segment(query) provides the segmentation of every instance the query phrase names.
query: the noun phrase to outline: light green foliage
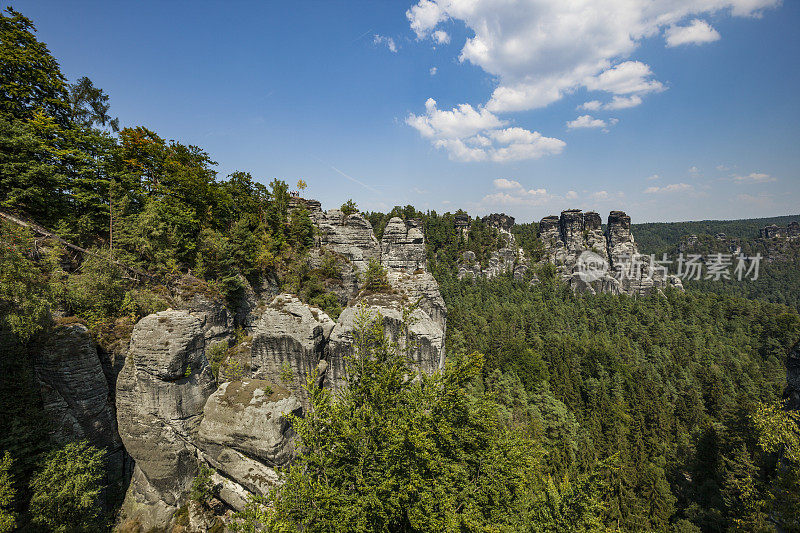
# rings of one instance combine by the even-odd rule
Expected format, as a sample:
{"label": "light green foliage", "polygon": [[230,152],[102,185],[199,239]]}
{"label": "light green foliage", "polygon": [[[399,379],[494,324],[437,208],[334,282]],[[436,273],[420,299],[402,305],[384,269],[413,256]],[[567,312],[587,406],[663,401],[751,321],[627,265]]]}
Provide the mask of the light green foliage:
{"label": "light green foliage", "polygon": [[356,203],[351,199],[341,205],[340,209],[345,217],[358,212],[358,208]]}
{"label": "light green foliage", "polygon": [[[758,444],[764,451],[777,454],[780,459],[775,472],[775,476],[768,489],[768,498],[771,504],[772,518],[784,530],[791,531],[800,530],[800,413],[784,410],[782,405],[777,402],[760,405],[752,417],[758,438]],[[746,483],[749,481],[745,477],[740,491],[743,497],[743,504],[749,506],[748,510],[753,509],[746,517],[752,516],[761,506]]]}
{"label": "light green foliage", "polygon": [[387,292],[391,290],[387,277],[387,273],[385,268],[381,266],[379,262],[374,259],[370,259],[367,270],[364,273],[362,277],[363,289],[369,292]]}
{"label": "light green foliage", "polygon": [[207,357],[213,374],[216,380],[219,378],[220,365],[222,364],[229,347],[223,342],[219,342],[211,346],[207,353]]}
{"label": "light green foliage", "polygon": [[40,262],[35,260],[37,253],[32,236],[29,231],[13,227],[4,221],[0,225],[0,325],[8,328],[22,341],[28,340],[42,329],[48,317],[53,300],[53,292],[48,282],[49,257],[42,257]]}
{"label": "light green foliage", "polygon": [[218,489],[214,484],[212,480],[212,476],[213,470],[204,464],[199,464],[198,472],[193,480],[190,497],[199,503],[205,505],[215,496]]}
{"label": "light green foliage", "polygon": [[280,374],[280,378],[283,383],[288,385],[294,382],[295,377],[294,372],[288,362],[285,362],[281,364]]}
{"label": "light green foliage", "polygon": [[16,493],[12,476],[11,469],[13,461],[7,450],[0,461],[0,533],[7,533],[13,531],[16,527],[16,514],[14,511],[14,501]]}
{"label": "light green foliage", "polygon": [[[541,452],[536,445],[508,427],[500,409],[489,397],[469,395],[466,385],[479,375],[482,363],[480,354],[452,357],[443,373],[411,381],[414,374],[404,354],[385,336],[380,317],[373,317],[365,307],[357,313],[353,355],[347,358],[348,386],[334,397],[329,390],[313,387],[314,376],[309,377],[311,408],[306,417],[292,420],[306,452],[288,472],[285,484],[272,495],[271,508],[256,500],[241,517],[240,531],[410,531],[477,531],[524,530],[557,531],[557,524],[551,516],[545,516],[534,506],[533,489],[545,485],[539,473]],[[572,507],[561,506],[566,521],[580,522]]]}
{"label": "light green foliage", "polygon": [[47,454],[44,458],[41,468],[33,477],[30,483],[32,494],[30,509],[32,521],[39,526],[54,532],[94,532],[102,529],[104,521],[99,504],[103,477],[103,452],[83,442],[68,444]]}

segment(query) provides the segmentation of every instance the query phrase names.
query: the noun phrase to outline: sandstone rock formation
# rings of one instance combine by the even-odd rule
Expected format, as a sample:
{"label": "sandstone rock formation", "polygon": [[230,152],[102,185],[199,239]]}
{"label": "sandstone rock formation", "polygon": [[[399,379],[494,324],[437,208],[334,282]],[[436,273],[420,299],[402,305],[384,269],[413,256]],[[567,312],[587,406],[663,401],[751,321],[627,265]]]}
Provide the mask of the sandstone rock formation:
{"label": "sandstone rock formation", "polygon": [[290,294],[280,294],[261,310],[261,314],[252,331],[252,354],[248,376],[255,378],[268,380],[273,383],[282,383],[298,397],[305,407],[307,406],[308,392],[303,388],[308,373],[313,371],[324,356],[324,349],[331,332],[334,328],[334,323],[323,310],[303,304],[297,297]]}
{"label": "sandstone rock formation", "polygon": [[374,320],[380,317],[386,334],[391,341],[399,344],[401,350],[405,351],[420,372],[431,373],[444,366],[444,331],[427,313],[420,308],[415,309],[406,317],[407,333],[402,326],[404,316],[403,309],[408,307],[411,302],[403,296],[395,294],[370,294],[362,297],[359,301],[359,306],[352,306],[345,309],[340,316],[331,334],[327,350],[327,361],[328,365],[325,386],[335,390],[341,388],[347,381],[347,357],[353,354],[353,334],[360,310],[365,309]]}
{"label": "sandstone rock formation", "polygon": [[127,361],[117,380],[117,418],[121,437],[126,449],[136,464],[130,486],[122,509],[126,516],[141,523],[145,529],[166,527],[175,511],[185,498],[197,470],[195,447],[192,443],[207,399],[215,389],[215,383],[205,356],[205,333],[200,319],[184,311],[165,311],[142,318],[134,328]]}
{"label": "sandstone rock formation", "polygon": [[[286,415],[300,414],[310,401],[304,387],[308,375],[317,370],[317,385],[339,389],[346,381],[345,357],[352,352],[352,336],[357,310],[364,306],[381,319],[389,337],[402,345],[420,372],[433,372],[443,365],[446,309],[435,279],[426,269],[424,237],[420,221],[391,219],[379,244],[368,221],[358,213],[346,216],[339,210],[322,211],[318,202],[293,197],[289,209],[306,209],[318,228],[316,244],[308,256],[311,268],[330,268],[331,259],[342,274],[338,294],[342,303],[350,302],[335,324],[324,311],[304,303],[290,293],[264,299],[270,291],[250,291],[242,317],[237,318],[197,280],[188,276],[178,282],[176,304],[184,310],[162,312],[143,318],[134,327],[125,364],[117,380],[117,417],[122,441],[136,464],[123,508],[126,518],[146,530],[167,528],[176,510],[186,502],[190,485],[201,463],[212,467],[212,481],[220,486],[220,500],[233,509],[243,509],[250,494],[265,494],[279,480],[277,471],[289,464],[296,452],[293,432]],[[363,294],[359,277],[372,259],[385,266],[391,289],[387,294]],[[219,389],[211,372],[207,355],[215,343],[232,342],[234,321],[245,329],[247,336],[225,352],[219,371]],[[417,306],[408,316],[408,330],[401,327],[405,309]],[[195,523],[207,523],[203,513],[194,512]]]}
{"label": "sandstone rock formation", "polygon": [[51,421],[54,440],[58,442],[86,440],[92,445],[105,451],[104,458],[107,476],[105,483],[108,489],[105,500],[108,505],[116,499],[124,484],[127,464],[125,451],[118,432],[113,397],[94,341],[85,326],[76,323],[57,327],[41,341],[35,352],[34,363],[35,374],[40,390],[44,410]]}
{"label": "sandstone rock formation", "polygon": [[664,270],[656,265],[651,268],[649,257],[640,255],[632,234],[630,217],[621,211],[612,211],[609,215],[606,231],[603,232],[599,214],[572,209],[563,211],[560,217],[548,216],[540,221],[538,234],[544,246],[546,260],[556,265],[558,273],[575,291],[584,294],[608,293],[645,295],[669,286],[682,290],[682,283],[676,276],[668,276]]}
{"label": "sandstone rock formation", "polygon": [[425,269],[426,263],[426,253],[421,221],[414,219],[404,221],[398,217],[392,217],[384,230],[381,242],[381,263],[385,268],[413,271]]}
{"label": "sandstone rock formation", "polygon": [[507,272],[513,273],[515,279],[522,280],[528,269],[528,261],[522,249],[516,245],[516,240],[511,230],[514,224],[514,217],[495,213],[481,219],[485,224],[496,229],[503,245],[500,249],[492,251],[484,266],[476,260],[475,253],[471,251],[465,251],[459,263],[458,279],[470,278],[472,279],[481,277],[490,279]]}
{"label": "sandstone rock formation", "polygon": [[176,307],[184,310],[201,321],[206,343],[209,347],[219,342],[229,343],[233,339],[234,323],[234,315],[227,307],[221,294],[214,290],[205,282],[187,273],[175,283]]}
{"label": "sandstone rock formation", "polygon": [[232,508],[239,510],[244,508],[249,494],[265,495],[280,480],[275,469],[288,465],[295,456],[295,435],[286,414],[300,415],[302,411],[301,403],[287,389],[264,380],[246,379],[221,384],[218,390],[211,395],[205,405],[203,418],[198,431],[197,442],[201,459],[214,469],[221,485],[220,498]]}

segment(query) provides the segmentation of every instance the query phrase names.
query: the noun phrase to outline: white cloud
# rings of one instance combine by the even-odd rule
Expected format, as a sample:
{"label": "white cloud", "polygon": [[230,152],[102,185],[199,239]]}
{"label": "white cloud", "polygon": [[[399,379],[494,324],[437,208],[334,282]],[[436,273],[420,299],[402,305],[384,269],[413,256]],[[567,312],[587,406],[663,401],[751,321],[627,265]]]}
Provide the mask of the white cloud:
{"label": "white cloud", "polygon": [[698,19],[693,19],[688,26],[677,26],[673,25],[667,28],[664,33],[667,47],[674,47],[687,44],[702,44],[716,41],[720,39],[720,34],[711,26],[705,21]]}
{"label": "white cloud", "polygon": [[663,187],[653,186],[649,187],[644,190],[644,194],[651,194],[672,193],[692,191],[694,186],[684,183],[677,183],[675,184],[669,184]]}
{"label": "white cloud", "polygon": [[427,99],[425,115],[409,114],[405,122],[419,131],[422,136],[428,138],[436,147],[447,151],[451,159],[462,161],[485,161],[502,162],[532,159],[561,152],[566,144],[561,140],[544,136],[539,133],[516,127],[503,127],[508,124],[484,108],[475,109],[468,104],[462,104],[448,111],[438,109],[435,100]]}
{"label": "white cloud", "polygon": [[565,194],[565,198],[568,199],[575,199],[578,197],[578,193],[572,189]]}
{"label": "white cloud", "polygon": [[700,172],[700,170],[697,166],[693,166],[688,169],[688,172],[692,174],[696,174]]}
{"label": "white cloud", "polygon": [[590,111],[596,111],[602,109],[603,105],[600,101],[596,100],[591,100],[593,101],[588,101],[578,106],[578,109],[582,109]]}
{"label": "white cloud", "polygon": [[644,94],[665,90],[662,83],[651,79],[652,72],[649,66],[639,61],[626,61],[604,71],[596,76],[587,78],[584,83],[589,90],[599,90],[617,94]]}
{"label": "white cloud", "polygon": [[432,33],[432,37],[434,41],[438,44],[450,44],[450,37],[448,33],[442,30],[437,30]]}
{"label": "white cloud", "polygon": [[644,39],[658,36],[667,29],[668,36],[681,33],[692,27],[695,39],[700,38],[697,24],[693,21],[687,26],[676,26],[699,16],[725,12],[735,16],[757,16],[765,9],[778,6],[781,0],[586,0],[579,2],[559,0],[420,0],[406,12],[412,29],[419,39],[436,38],[437,25],[445,21],[461,21],[472,33],[461,49],[459,60],[476,65],[499,81],[485,108],[494,113],[527,110],[545,106],[582,87],[628,97],[628,108],[640,101],[629,98],[663,90],[665,85],[653,78],[649,65],[629,59]]}
{"label": "white cloud", "polygon": [[582,115],[575,119],[566,123],[568,129],[593,128],[603,128],[607,126],[607,124],[604,120],[596,119],[589,115]]}
{"label": "white cloud", "polygon": [[385,45],[391,52],[396,53],[398,49],[394,40],[392,37],[383,36],[375,33],[373,40],[374,45]]}
{"label": "white cloud", "polygon": [[430,76],[434,76],[436,75],[438,71],[437,67],[433,66],[435,67],[431,67],[429,71]]}
{"label": "white cloud", "polygon": [[648,181],[654,181],[660,178],[659,174],[654,174],[650,176],[649,176],[646,178],[644,178]]}
{"label": "white cloud", "polygon": [[591,194],[591,198],[596,201],[600,201],[609,199],[610,197],[609,193],[606,190],[602,190]]}
{"label": "white cloud", "polygon": [[517,181],[500,178],[493,180],[494,187],[499,190],[499,192],[484,196],[481,203],[491,205],[542,205],[551,199],[552,195],[548,194],[546,189],[542,188],[534,189],[527,189]]}
{"label": "white cloud", "polygon": [[641,104],[642,100],[641,96],[637,95],[627,96],[629,97],[621,96],[614,96],[611,102],[604,105],[604,109],[612,110],[616,110],[630,108],[635,107]]}
{"label": "white cloud", "polygon": [[740,183],[764,183],[777,181],[777,178],[776,178],[764,173],[752,173],[745,176],[733,176],[733,181]]}

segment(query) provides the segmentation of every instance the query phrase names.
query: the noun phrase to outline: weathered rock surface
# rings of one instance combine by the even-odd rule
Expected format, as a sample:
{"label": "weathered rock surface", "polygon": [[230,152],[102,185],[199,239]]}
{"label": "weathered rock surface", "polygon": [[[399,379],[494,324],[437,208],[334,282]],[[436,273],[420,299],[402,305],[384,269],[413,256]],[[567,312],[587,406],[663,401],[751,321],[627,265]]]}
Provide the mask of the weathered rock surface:
{"label": "weathered rock surface", "polygon": [[544,246],[544,259],[556,265],[559,274],[577,293],[586,294],[608,293],[617,294],[645,295],[670,287],[683,290],[682,283],[677,277],[668,275],[654,264],[651,270],[649,256],[640,255],[631,232],[630,217],[620,211],[612,211],[609,216],[606,231],[603,232],[600,216],[596,213],[570,209],[562,212],[560,217],[548,216],[540,221],[538,234]]}
{"label": "weathered rock surface", "polygon": [[[399,344],[401,349],[405,351],[418,370],[430,374],[444,365],[444,331],[426,312],[419,308],[410,313],[407,325],[408,333],[407,338],[402,326],[403,318],[403,309],[411,303],[407,297],[395,294],[372,294],[363,296],[359,301],[360,305],[367,309],[373,319],[380,316],[386,334],[390,340]],[[352,306],[345,309],[340,316],[331,334],[326,357],[328,365],[325,386],[335,390],[341,388],[347,381],[346,358],[353,354],[353,332],[355,328],[358,313],[361,307]]]}
{"label": "weathered rock surface", "polygon": [[234,337],[234,315],[227,307],[221,294],[214,290],[205,282],[191,275],[187,274],[175,283],[176,301],[176,307],[186,311],[199,319],[204,332],[206,344],[210,347],[218,342],[229,343]]}
{"label": "weathered rock surface", "polygon": [[381,263],[384,267],[394,269],[404,269],[410,271],[425,269],[426,263],[426,253],[421,221],[414,219],[404,221],[398,217],[394,217],[388,221],[381,240]]}
{"label": "weathered rock surface", "polygon": [[301,415],[302,407],[298,399],[287,389],[264,380],[246,379],[224,383],[209,397],[204,409],[204,416],[198,431],[198,447],[202,449],[201,458],[228,481],[221,493],[222,500],[235,509],[243,509],[247,494],[265,495],[269,489],[277,484],[279,479],[275,469],[288,465],[295,455],[295,435],[286,415],[290,414]]}
{"label": "weathered rock surface", "polygon": [[412,273],[390,270],[387,275],[391,287],[411,304],[416,304],[444,331],[446,327],[447,308],[439,290],[438,283],[431,273],[426,271],[416,271]]}
{"label": "weathered rock surface", "polygon": [[365,272],[370,259],[380,261],[381,248],[373,232],[371,224],[359,212],[345,217],[339,209],[333,209],[326,212],[314,212],[314,220],[319,230],[317,237],[317,245],[327,248],[346,257],[359,272]]}
{"label": "weathered rock surface", "polygon": [[207,399],[215,389],[215,383],[205,356],[205,333],[200,319],[184,311],[165,311],[142,318],[134,327],[127,361],[117,380],[117,420],[121,437],[126,449],[137,465],[123,507],[126,517],[139,521],[146,529],[166,527],[175,511],[185,497],[197,470],[195,447],[192,443]]}
{"label": "weathered rock surface", "polygon": [[77,324],[56,327],[37,347],[34,363],[35,375],[39,385],[44,409],[52,423],[53,437],[57,442],[86,440],[92,445],[105,451],[104,457],[106,477],[105,484],[108,489],[105,500],[109,506],[119,497],[128,473],[126,455],[117,428],[115,408],[108,381],[95,343],[85,326]]}
{"label": "weathered rock surface", "polygon": [[255,325],[253,332],[252,356],[249,375],[254,378],[264,379],[287,386],[300,400],[304,406],[308,405],[308,392],[303,388],[307,374],[315,369],[323,355],[325,344],[335,324],[324,311],[301,302],[297,297],[290,294],[280,294],[264,307],[260,318]]}

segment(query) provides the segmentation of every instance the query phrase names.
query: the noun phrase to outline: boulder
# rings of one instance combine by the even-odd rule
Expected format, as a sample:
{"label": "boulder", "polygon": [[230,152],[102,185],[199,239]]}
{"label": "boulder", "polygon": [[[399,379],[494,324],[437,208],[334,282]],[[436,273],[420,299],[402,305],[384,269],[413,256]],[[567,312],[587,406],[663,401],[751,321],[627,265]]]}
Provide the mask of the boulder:
{"label": "boulder", "polygon": [[264,380],[254,379],[224,383],[210,396],[204,408],[204,415],[198,431],[200,443],[217,445],[230,448],[269,466],[282,466],[288,464],[295,455],[294,432],[285,414],[302,415],[302,405],[286,388]]}
{"label": "boulder", "polygon": [[224,383],[209,398],[204,409],[204,416],[198,432],[198,446],[202,449],[201,457],[224,480],[220,492],[221,499],[234,509],[241,510],[246,504],[248,494],[266,495],[270,489],[280,482],[276,469],[288,465],[296,454],[295,435],[286,414],[302,415],[302,405],[286,388],[256,378]]}

